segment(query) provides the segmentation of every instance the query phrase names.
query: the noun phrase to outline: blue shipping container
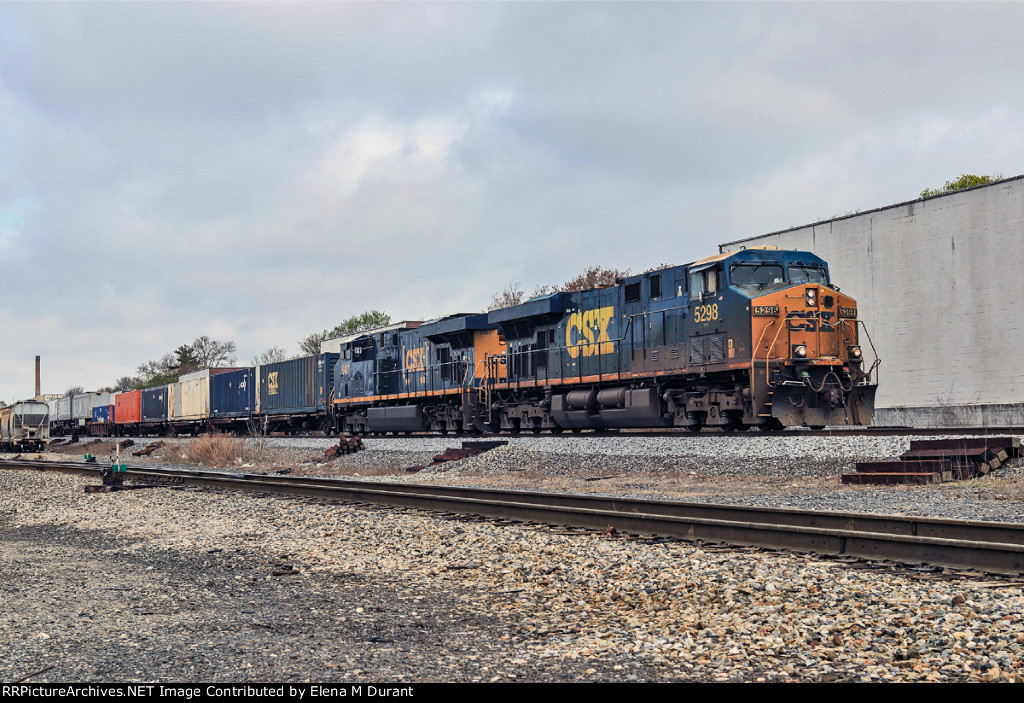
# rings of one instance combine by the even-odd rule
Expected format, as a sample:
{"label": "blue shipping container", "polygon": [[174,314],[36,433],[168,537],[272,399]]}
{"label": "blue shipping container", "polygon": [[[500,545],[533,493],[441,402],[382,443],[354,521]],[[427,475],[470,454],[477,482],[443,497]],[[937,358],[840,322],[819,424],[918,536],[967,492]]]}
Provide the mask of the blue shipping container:
{"label": "blue shipping container", "polygon": [[145,389],[141,391],[141,416],[142,422],[166,422],[168,418],[168,386],[160,386],[153,388]]}
{"label": "blue shipping container", "polygon": [[314,356],[304,357],[260,366],[259,374],[260,413],[266,415],[313,413],[324,410],[333,389],[333,369],[339,357],[338,353],[327,353]]}
{"label": "blue shipping container", "polygon": [[226,418],[249,417],[255,410],[255,368],[245,368],[236,371],[218,374],[210,377],[210,416],[214,418]]}

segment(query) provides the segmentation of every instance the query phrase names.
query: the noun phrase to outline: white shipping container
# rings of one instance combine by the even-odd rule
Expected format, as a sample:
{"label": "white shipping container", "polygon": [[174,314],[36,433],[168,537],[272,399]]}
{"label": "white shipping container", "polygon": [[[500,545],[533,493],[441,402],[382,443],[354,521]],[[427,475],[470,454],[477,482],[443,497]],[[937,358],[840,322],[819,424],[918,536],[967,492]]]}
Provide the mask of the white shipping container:
{"label": "white shipping container", "polygon": [[91,392],[74,396],[72,400],[72,418],[78,425],[83,425],[92,419],[92,411],[95,407],[99,407],[105,405],[109,405],[109,400],[110,394],[103,392]]}
{"label": "white shipping container", "polygon": [[186,420],[203,419],[209,417],[209,374],[187,380],[184,375],[178,384],[180,391],[176,400],[176,404],[180,396],[180,414],[176,419]]}

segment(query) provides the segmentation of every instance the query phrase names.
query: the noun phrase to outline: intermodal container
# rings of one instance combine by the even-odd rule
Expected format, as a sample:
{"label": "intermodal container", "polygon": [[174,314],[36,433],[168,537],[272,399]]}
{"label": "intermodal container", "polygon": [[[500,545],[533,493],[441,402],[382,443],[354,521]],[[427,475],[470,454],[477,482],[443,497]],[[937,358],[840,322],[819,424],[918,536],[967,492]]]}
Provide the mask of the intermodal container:
{"label": "intermodal container", "polygon": [[141,391],[141,421],[145,423],[160,422],[166,422],[168,418],[168,386],[159,386],[157,387],[145,389]]}
{"label": "intermodal container", "polygon": [[255,368],[245,368],[234,371],[211,376],[209,380],[210,388],[210,416],[214,418],[228,418],[247,417],[255,413]]}
{"label": "intermodal container", "polygon": [[177,385],[179,392],[175,401],[179,403],[178,412],[176,418],[184,420],[203,419],[209,417],[209,388],[210,370],[206,369],[194,373],[181,376]]}
{"label": "intermodal container", "polygon": [[57,400],[57,412],[56,419],[61,422],[67,422],[71,420],[72,401],[71,397],[64,396]]}
{"label": "intermodal container", "polygon": [[118,393],[115,396],[115,411],[114,422],[118,424],[128,424],[140,422],[140,403],[141,391],[137,390]]}
{"label": "intermodal container", "polygon": [[320,355],[304,357],[265,365],[258,367],[259,387],[259,413],[267,415],[314,413],[325,408],[333,386],[333,368],[339,357],[338,353],[326,353]]}
{"label": "intermodal container", "polygon": [[90,392],[74,396],[72,400],[72,419],[77,425],[82,426],[93,417],[93,410],[98,407],[109,406],[109,394],[104,392]]}

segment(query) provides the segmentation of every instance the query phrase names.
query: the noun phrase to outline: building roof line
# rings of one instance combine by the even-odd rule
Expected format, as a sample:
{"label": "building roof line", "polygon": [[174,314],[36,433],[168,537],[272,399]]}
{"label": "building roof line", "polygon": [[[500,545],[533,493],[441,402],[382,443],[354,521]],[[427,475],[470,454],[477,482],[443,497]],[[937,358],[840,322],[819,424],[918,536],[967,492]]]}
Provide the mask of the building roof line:
{"label": "building roof line", "polygon": [[1024,179],[1024,174],[1001,179],[997,181],[930,196],[918,198],[837,217],[830,218],[810,223],[752,236],[719,244],[719,252],[723,252],[724,248],[749,242],[772,236],[779,235],[842,220],[901,207],[918,202],[951,196],[968,191],[990,187]]}

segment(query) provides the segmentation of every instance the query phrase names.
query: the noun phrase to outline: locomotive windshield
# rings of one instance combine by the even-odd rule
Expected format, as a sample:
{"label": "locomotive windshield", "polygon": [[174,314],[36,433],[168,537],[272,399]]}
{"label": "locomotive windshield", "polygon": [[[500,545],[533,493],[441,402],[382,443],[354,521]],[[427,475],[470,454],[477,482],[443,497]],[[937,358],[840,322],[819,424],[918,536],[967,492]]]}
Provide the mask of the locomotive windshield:
{"label": "locomotive windshield", "polygon": [[732,284],[737,286],[750,285],[766,286],[783,282],[784,271],[781,265],[772,263],[749,263],[733,265],[730,269],[730,279]]}
{"label": "locomotive windshield", "polygon": [[793,264],[785,265],[774,262],[747,262],[734,264],[730,269],[730,281],[732,285],[739,287],[753,286],[762,289],[771,286],[777,286],[789,284],[813,283],[828,284],[828,279],[825,269],[817,265]]}
{"label": "locomotive windshield", "polygon": [[819,266],[792,265],[788,267],[790,283],[813,283],[828,284],[828,279],[824,269]]}

